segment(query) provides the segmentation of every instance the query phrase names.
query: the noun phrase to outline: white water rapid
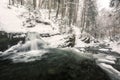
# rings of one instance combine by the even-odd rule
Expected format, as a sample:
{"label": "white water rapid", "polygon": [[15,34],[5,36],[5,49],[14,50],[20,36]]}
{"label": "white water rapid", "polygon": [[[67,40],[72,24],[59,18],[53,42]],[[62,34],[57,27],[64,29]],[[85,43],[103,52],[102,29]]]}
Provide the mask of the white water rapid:
{"label": "white water rapid", "polygon": [[120,80],[120,71],[114,68],[112,65],[116,65],[116,62],[117,58],[115,56],[107,54],[103,54],[99,53],[100,54],[96,54],[92,55],[94,56],[95,59],[96,57],[96,64],[106,72],[111,79],[112,80]]}
{"label": "white water rapid", "polygon": [[7,58],[14,60],[12,61],[15,62],[26,62],[33,61],[41,58],[38,57],[40,57],[45,53],[47,52],[46,47],[47,49],[47,44],[40,38],[39,34],[38,34],[34,32],[28,32],[27,35],[26,40],[24,44],[23,45],[21,40],[18,44],[17,44],[13,46],[1,54],[4,56],[9,56]]}

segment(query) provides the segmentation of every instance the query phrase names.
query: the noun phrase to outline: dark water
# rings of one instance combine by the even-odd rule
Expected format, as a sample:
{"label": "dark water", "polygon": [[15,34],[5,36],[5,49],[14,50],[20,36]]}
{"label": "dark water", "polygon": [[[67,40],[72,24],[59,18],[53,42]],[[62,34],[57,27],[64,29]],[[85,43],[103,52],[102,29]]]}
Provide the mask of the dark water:
{"label": "dark water", "polygon": [[11,62],[13,61],[6,59],[8,60],[3,60],[3,57],[0,57],[0,80],[110,80],[110,79],[106,73],[100,68],[98,67],[94,61],[95,60],[92,60],[81,58],[77,55],[72,53],[62,51],[56,50],[55,53],[46,53],[46,54],[42,56],[41,60],[39,60],[31,62],[23,63],[25,62],[15,63]]}

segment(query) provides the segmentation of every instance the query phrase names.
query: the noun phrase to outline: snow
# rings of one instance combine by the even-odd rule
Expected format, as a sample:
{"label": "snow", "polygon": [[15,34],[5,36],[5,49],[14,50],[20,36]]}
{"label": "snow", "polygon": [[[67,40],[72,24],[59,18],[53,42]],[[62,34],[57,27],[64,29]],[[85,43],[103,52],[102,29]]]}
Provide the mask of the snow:
{"label": "snow", "polygon": [[27,36],[24,34],[20,34],[22,35],[16,35],[12,37],[14,38],[18,38],[22,37],[22,38]]}
{"label": "snow", "polygon": [[0,7],[0,12],[1,10],[0,15],[0,23],[1,23],[4,25],[2,26],[4,31],[9,32],[13,31],[14,32],[22,32],[20,31],[24,32],[25,30],[21,28],[22,24],[23,23],[19,20],[21,19],[16,18],[18,17],[13,14],[15,13],[10,10],[6,8],[8,7],[3,8],[5,7],[1,7],[2,5]]}
{"label": "snow", "polygon": [[112,74],[116,75],[120,77],[120,72],[114,68],[110,65],[104,63],[100,63],[99,66],[103,69],[110,73],[111,74]]}
{"label": "snow", "polygon": [[76,37],[75,46],[76,47],[87,47],[91,45],[89,44],[87,44],[82,41],[81,41],[80,37],[81,33],[80,28],[76,27],[77,26],[72,26]]}
{"label": "snow", "polygon": [[[23,17],[20,16],[24,13],[27,13],[28,11],[25,7],[21,6],[17,7],[11,6],[7,6],[8,2],[8,0],[0,0],[0,12],[1,10],[0,15],[0,31],[5,31],[9,33],[10,32],[20,32],[24,33],[31,32],[36,32],[42,34],[48,34],[52,35],[60,33],[59,32],[59,28],[58,24],[53,22],[53,21],[49,19],[49,11],[46,9],[40,9],[39,11],[41,16],[40,17],[40,18],[42,21],[50,23],[50,25],[46,25],[41,23],[42,24],[35,23],[35,26],[30,28],[28,28],[24,26],[23,25],[23,21],[25,20],[27,20]],[[45,38],[43,38],[44,41],[48,43],[51,47],[57,47],[61,44],[64,45],[65,40],[64,38],[69,35],[65,34],[67,35],[57,35]],[[73,47],[86,47],[98,45],[96,43],[92,42],[90,44],[84,43],[86,42],[81,41],[80,37],[81,33],[81,29],[79,27],[73,26],[71,27],[73,28],[76,38],[75,46]],[[104,9],[109,10],[113,9],[109,7],[110,3],[110,0],[97,0],[98,10],[100,11]],[[112,43],[111,43],[109,48],[113,49],[112,50],[112,51],[116,51],[116,52],[120,53],[120,45]],[[54,12],[53,10],[51,13],[52,19],[53,18]],[[107,51],[107,49],[102,48],[104,49],[100,49],[98,50]],[[25,34],[21,35],[19,36],[21,37],[25,37]],[[20,37],[18,36],[14,36],[14,38],[16,37]],[[7,8],[10,7],[11,9]]]}
{"label": "snow", "polygon": [[110,8],[110,1],[112,0],[97,0],[97,6],[99,11],[103,10],[104,9],[109,11],[113,8]]}
{"label": "snow", "polygon": [[22,46],[22,42],[21,40],[18,44],[13,46],[4,52],[4,56],[5,55],[10,52],[14,51],[20,47]]}
{"label": "snow", "polygon": [[106,59],[110,60],[114,60],[115,62],[116,58],[110,55],[108,55],[107,54]]}
{"label": "snow", "polygon": [[97,65],[101,68],[107,73],[108,73],[109,76],[113,78],[117,78],[119,80],[120,78],[120,71],[119,71],[112,66],[113,63],[115,66],[116,62],[115,61],[117,60],[114,56],[106,54],[100,53],[98,54],[94,54],[93,57],[95,58],[96,62]]}
{"label": "snow", "polygon": [[52,48],[60,47],[60,45],[65,45],[65,41],[66,41],[64,38],[68,37],[68,34],[63,34],[65,35],[57,35],[45,38],[41,38],[50,45],[48,46],[50,47],[54,47]]}
{"label": "snow", "polygon": [[120,53],[120,44],[117,42],[113,42],[111,43],[110,44],[110,49],[111,47],[113,52],[114,51]]}
{"label": "snow", "polygon": [[[41,13],[41,19],[45,21],[50,23],[51,25],[40,24],[36,24],[36,26],[31,28],[28,28],[23,26],[23,20],[24,22],[25,18],[21,17],[22,14],[28,12],[23,6],[19,7],[9,6],[6,5],[8,4],[7,1],[3,0],[0,0],[0,12],[1,10],[0,15],[0,31],[4,31],[9,33],[11,32],[15,33],[20,32],[25,33],[29,31],[30,32],[46,33],[48,33],[52,34],[57,33],[59,32],[56,25],[54,24],[53,23],[53,22],[46,17],[48,15],[44,12],[46,12],[46,10],[42,10],[40,11]],[[11,8],[9,10],[8,6],[9,7]],[[55,28],[55,30],[52,29]]]}
{"label": "snow", "polygon": [[38,34],[36,33],[28,33],[28,35],[25,43],[23,45],[21,40],[18,44],[17,44],[13,46],[7,50],[2,53],[1,56],[5,56],[10,55],[8,58],[13,60],[13,62],[26,62],[33,61],[39,59],[40,59],[41,56],[49,50],[45,49],[48,48],[45,42],[41,39],[40,38]]}
{"label": "snow", "polygon": [[3,52],[0,51],[0,56]]}
{"label": "snow", "polygon": [[89,43],[84,43],[86,42],[81,41],[81,39],[76,39],[76,42],[75,47],[91,47],[97,45],[97,44],[93,42]]}
{"label": "snow", "polygon": [[102,48],[98,50],[102,51],[110,51],[110,49],[106,49]]}
{"label": "snow", "polygon": [[99,62],[103,63],[101,62],[106,63],[115,64],[115,62],[110,60],[104,59],[98,59],[97,62]]}
{"label": "snow", "polygon": [[13,54],[15,55],[10,57],[10,59],[14,60],[12,61],[16,63],[19,62],[27,62],[34,61],[40,59],[39,57],[41,57],[44,53],[48,52],[45,50],[36,50],[32,51],[24,52],[19,52],[19,54]]}
{"label": "snow", "polygon": [[32,28],[28,28],[27,31],[31,32],[44,33],[42,34],[47,33],[54,34],[59,32],[53,30],[52,27],[53,26],[40,24]]}
{"label": "snow", "polygon": [[97,63],[106,63],[115,64],[116,58],[114,56],[101,53],[97,54],[95,54],[92,56],[96,59]]}
{"label": "snow", "polygon": [[[8,2],[7,0],[0,0],[0,12],[1,10],[0,15],[0,23],[2,24],[1,27],[3,28],[0,28],[4,31],[9,32],[25,32],[24,28],[23,30],[22,28],[21,25],[22,27],[22,22],[15,14],[15,12],[10,9],[8,9],[7,3],[8,5],[7,1]],[[23,10],[24,9],[20,10],[23,11]]]}
{"label": "snow", "polygon": [[[30,34],[27,39],[31,41],[26,41],[23,45],[21,41],[16,45],[13,46],[4,52],[0,52],[0,55],[6,55],[13,54],[13,55],[9,57],[15,62],[26,62],[33,61],[41,58],[38,57],[41,57],[45,52],[46,54],[48,50],[51,47],[56,49],[57,48],[65,45],[69,43],[65,43],[68,37],[72,35],[66,34],[62,34],[62,36],[59,32],[59,28],[58,23],[54,23],[53,21],[49,19],[49,14],[48,16],[49,11],[45,9],[41,9],[39,10],[41,17],[40,15],[40,20],[51,24],[47,25],[40,23],[35,23],[34,22],[35,26],[30,28],[23,26],[23,21],[27,20],[26,19],[25,17],[21,17],[21,15],[27,12],[28,12],[23,6],[17,7],[11,6],[7,6],[7,0],[0,0],[0,29],[1,31],[12,32],[23,32],[21,33],[33,32],[43,34],[49,34],[52,36],[48,37],[44,37],[39,39],[35,39],[35,37]],[[119,76],[120,72],[111,66],[111,64],[115,64],[116,59],[117,60],[114,56],[106,54],[100,53],[96,54],[88,53],[85,52],[85,47],[94,47],[99,44],[93,42],[92,42],[88,44],[84,42],[80,39],[81,31],[80,27],[72,26],[73,31],[76,39],[74,48],[63,48],[62,50],[70,51],[75,53],[80,56],[90,59],[94,58],[95,59],[97,64],[104,70],[110,74],[117,74],[115,75]],[[113,9],[111,8],[110,7],[110,1],[112,0],[97,0],[98,9],[99,11],[104,10],[104,9],[109,11]],[[107,48],[110,48],[112,52],[113,51],[120,53],[120,42],[119,44],[116,42],[105,41],[105,43],[110,43],[110,46]],[[21,35],[17,35],[13,37],[26,37],[25,33]],[[102,51],[109,51],[109,49],[100,48],[99,50]],[[83,35],[83,37],[88,37],[87,34],[85,33],[87,35]],[[83,47],[79,49],[75,47]],[[54,13],[51,13],[51,15],[54,15]],[[28,18],[28,14],[24,16],[27,16]],[[11,9],[7,8],[10,7]],[[30,50],[28,49],[31,48]],[[9,34],[8,36],[10,36]],[[102,43],[98,43],[100,44]],[[39,50],[38,48],[39,46]],[[27,26],[27,23],[26,24]],[[29,38],[30,37],[32,38]]]}

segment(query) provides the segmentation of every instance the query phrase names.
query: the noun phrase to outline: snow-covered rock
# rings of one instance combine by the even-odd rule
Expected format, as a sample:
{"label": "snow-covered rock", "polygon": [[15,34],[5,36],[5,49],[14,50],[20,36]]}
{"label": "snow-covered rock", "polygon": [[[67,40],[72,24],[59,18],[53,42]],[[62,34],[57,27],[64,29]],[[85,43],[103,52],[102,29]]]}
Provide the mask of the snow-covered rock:
{"label": "snow-covered rock", "polygon": [[0,51],[0,56],[3,52]]}
{"label": "snow-covered rock", "polygon": [[42,38],[44,41],[48,43],[50,47],[54,47],[55,48],[59,47],[60,48],[69,47],[73,47],[75,44],[75,36],[71,34],[66,34],[62,35],[56,35],[49,37]]}
{"label": "snow-covered rock", "polygon": [[19,49],[22,45],[22,41],[21,40],[18,44],[13,46],[4,52],[3,55],[4,55],[10,52],[13,52]]}

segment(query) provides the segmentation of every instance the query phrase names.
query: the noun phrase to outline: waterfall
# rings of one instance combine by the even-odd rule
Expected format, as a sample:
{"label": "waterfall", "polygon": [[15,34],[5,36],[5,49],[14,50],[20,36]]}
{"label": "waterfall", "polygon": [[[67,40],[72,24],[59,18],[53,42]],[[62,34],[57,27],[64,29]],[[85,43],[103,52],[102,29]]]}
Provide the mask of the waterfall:
{"label": "waterfall", "polygon": [[38,46],[38,42],[39,40],[37,39],[41,39],[40,38],[39,34],[38,34],[34,32],[28,32],[27,35],[26,41],[31,41],[31,47],[30,45],[31,50],[38,50],[39,49]]}
{"label": "waterfall", "polygon": [[32,40],[31,43],[31,50],[38,50],[38,46],[36,40]]}
{"label": "waterfall", "polygon": [[38,33],[32,32],[28,32],[26,38],[24,45],[21,40],[18,44],[17,44],[11,47],[2,53],[2,56],[9,56],[7,58],[14,60],[12,61],[15,62],[24,62],[33,61],[39,59],[40,59],[41,56],[47,52],[47,48],[46,50],[47,46],[47,44],[43,41]]}
{"label": "waterfall", "polygon": [[27,33],[26,42],[31,42],[29,43],[30,45],[30,50],[38,50],[42,48],[44,44],[45,45],[46,44],[41,38],[39,34],[34,32],[29,32]]}

